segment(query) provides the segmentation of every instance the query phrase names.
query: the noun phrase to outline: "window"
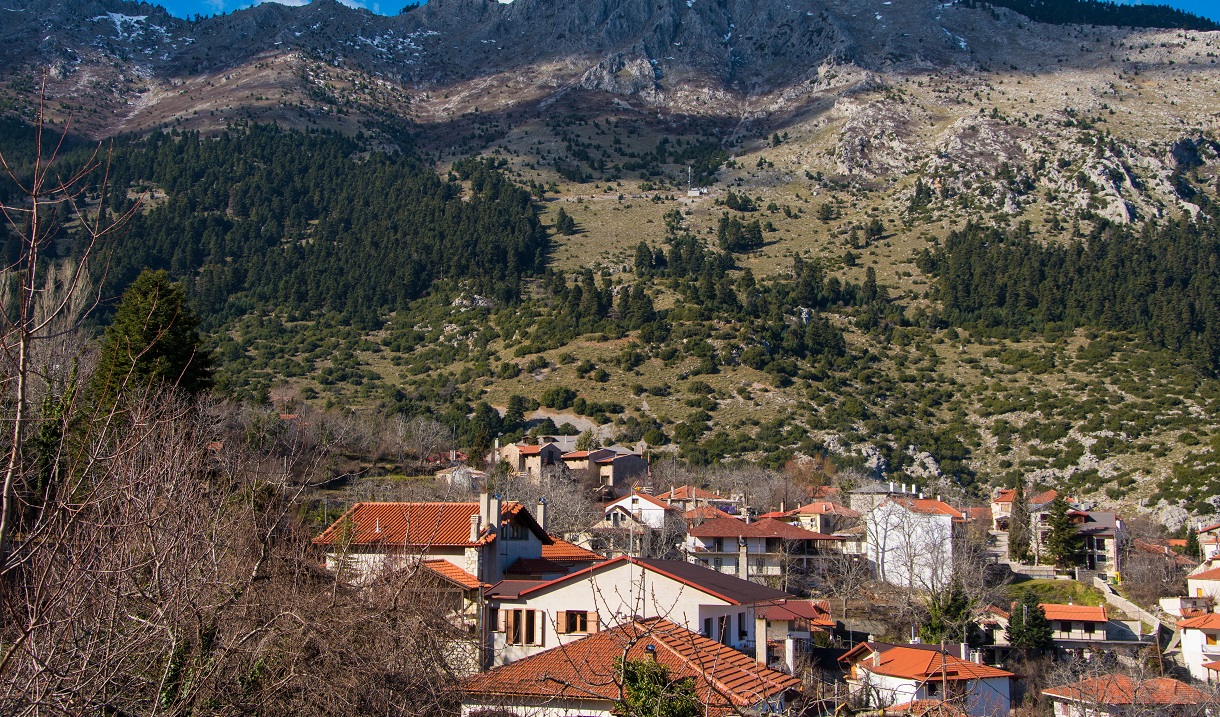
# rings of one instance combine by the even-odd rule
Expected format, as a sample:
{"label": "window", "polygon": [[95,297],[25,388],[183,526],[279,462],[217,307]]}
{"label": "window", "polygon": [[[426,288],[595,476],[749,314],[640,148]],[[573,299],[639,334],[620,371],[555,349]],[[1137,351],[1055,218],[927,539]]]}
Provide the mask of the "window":
{"label": "window", "polygon": [[1217,645],[1217,638],[1216,634],[1212,633],[1205,633],[1206,641],[1206,645],[1213,646]]}
{"label": "window", "polygon": [[738,640],[743,641],[747,639],[748,635],[748,631],[745,612],[740,612],[737,614],[738,630]]}
{"label": "window", "polygon": [[730,615],[719,616],[718,621],[717,628],[718,633],[717,637],[718,641],[726,645],[728,644],[730,632]]}
{"label": "window", "polygon": [[596,611],[561,611],[557,613],[556,627],[559,634],[583,634],[597,632],[598,618]]}
{"label": "window", "polygon": [[703,620],[703,636],[710,638],[714,637],[713,636],[712,631],[712,618],[708,617]]}
{"label": "window", "polygon": [[505,540],[509,541],[526,540],[528,535],[528,530],[525,525],[514,522],[501,527],[500,537]]}
{"label": "window", "polygon": [[1095,631],[1095,623],[1091,622],[1084,622],[1083,625],[1083,631],[1087,634],[1092,635]]}
{"label": "window", "polygon": [[544,637],[545,613],[541,611],[516,609],[512,610],[502,610],[496,629],[505,633],[505,642],[510,645],[533,645],[540,646],[544,644]]}

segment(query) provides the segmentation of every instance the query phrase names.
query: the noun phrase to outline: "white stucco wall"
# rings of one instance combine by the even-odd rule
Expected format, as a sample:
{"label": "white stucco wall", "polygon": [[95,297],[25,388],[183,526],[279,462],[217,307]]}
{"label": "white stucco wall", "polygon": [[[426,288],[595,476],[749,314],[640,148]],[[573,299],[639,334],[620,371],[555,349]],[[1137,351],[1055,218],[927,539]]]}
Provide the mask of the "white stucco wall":
{"label": "white stucco wall", "polygon": [[[508,645],[503,630],[492,633],[493,664],[505,664],[562,644],[582,638],[585,634],[561,634],[555,629],[559,611],[592,611],[598,614],[599,630],[627,622],[634,617],[664,617],[695,632],[702,632],[705,619],[712,618],[713,639],[720,639],[716,629],[722,616],[731,616],[727,644],[740,649],[752,648],[754,637],[754,616],[752,608],[734,605],[640,566],[624,562],[602,571],[591,573],[585,578],[566,581],[549,589],[514,600],[489,601],[488,610],[527,609],[541,611],[545,616],[542,645]],[[739,614],[745,615],[746,639],[739,639]]]}
{"label": "white stucco wall", "polygon": [[952,519],[949,515],[932,515],[910,511],[888,500],[865,514],[868,557],[876,567],[878,578],[893,585],[918,589],[929,589],[942,586],[952,573],[953,528]]}
{"label": "white stucco wall", "polygon": [[1216,638],[1217,643],[1220,643],[1220,631],[1206,631],[1197,629],[1182,629],[1181,650],[1182,658],[1192,677],[1198,680],[1204,681],[1216,679],[1216,675],[1203,667],[1203,664],[1220,660],[1220,645],[1207,645],[1207,636],[1209,632]]}

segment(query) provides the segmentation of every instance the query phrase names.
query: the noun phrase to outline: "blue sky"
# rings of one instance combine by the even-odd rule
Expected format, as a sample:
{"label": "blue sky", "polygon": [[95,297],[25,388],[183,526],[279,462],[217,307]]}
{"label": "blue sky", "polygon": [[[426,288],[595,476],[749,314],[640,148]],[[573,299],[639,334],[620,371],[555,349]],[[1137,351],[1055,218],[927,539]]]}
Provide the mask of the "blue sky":
{"label": "blue sky", "polygon": [[[189,17],[198,14],[208,15],[220,12],[228,12],[257,3],[250,0],[165,0],[158,3],[167,8],[171,13],[180,17]],[[1220,21],[1220,0],[1158,0],[1157,4],[1168,4],[1178,8]],[[409,0],[339,0],[345,4],[355,7],[361,7],[382,14],[396,14]],[[305,5],[308,0],[268,0],[290,5]],[[1140,0],[1126,0],[1133,4]]]}

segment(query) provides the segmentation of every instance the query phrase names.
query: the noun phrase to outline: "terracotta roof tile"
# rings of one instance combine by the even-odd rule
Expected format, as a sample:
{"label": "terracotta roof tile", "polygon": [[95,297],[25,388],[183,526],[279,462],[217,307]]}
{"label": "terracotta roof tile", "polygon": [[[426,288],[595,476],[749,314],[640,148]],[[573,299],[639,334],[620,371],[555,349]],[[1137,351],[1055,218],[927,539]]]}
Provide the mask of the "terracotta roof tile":
{"label": "terracotta roof tile", "polygon": [[737,520],[739,520],[722,510],[713,506],[707,505],[701,505],[684,513],[684,518],[689,521],[698,519],[705,520],[710,520],[727,517]]}
{"label": "terracotta roof tile", "polygon": [[[620,557],[591,565],[583,569],[550,581],[535,584],[516,593],[514,597],[551,588],[571,581],[587,579],[591,574],[615,567],[628,561],[700,591],[719,598],[733,605],[751,604],[763,601],[782,599],[790,597],[787,593],[698,565],[686,561]],[[498,583],[493,590],[500,588]]]}
{"label": "terracotta roof tile", "polygon": [[1072,701],[1110,706],[1127,705],[1195,705],[1207,702],[1209,697],[1199,690],[1172,678],[1162,677],[1146,680],[1138,683],[1127,675],[1113,674],[1094,678],[1088,678],[1076,683],[1043,690],[1043,694]]}
{"label": "terracotta roof tile", "polygon": [[1039,604],[1048,620],[1065,621],[1081,621],[1104,622],[1109,620],[1104,606],[1067,605],[1061,604]]}
{"label": "terracotta roof tile", "polygon": [[446,560],[434,559],[432,560],[425,560],[420,563],[421,567],[427,569],[445,579],[466,589],[477,589],[488,585],[480,581],[474,576]]}
{"label": "terracotta roof tile", "polygon": [[458,687],[467,694],[485,696],[551,698],[578,698],[617,701],[620,697],[615,675],[615,659],[625,653],[628,660],[649,659],[648,645],[654,646],[656,660],[668,667],[672,678],[691,678],[695,680],[696,695],[702,704],[718,711],[750,706],[800,688],[801,682],[795,678],[762,666],[745,654],[697,634],[665,619],[650,618],[613,628],[462,680]]}
{"label": "terracotta roof tile", "polygon": [[[354,546],[399,546],[419,548],[434,547],[470,547],[484,543],[491,538],[484,525],[479,541],[470,541],[471,516],[478,515],[480,508],[478,502],[423,503],[363,502],[354,505],[342,516],[312,541],[316,545],[330,545],[345,541]],[[520,503],[508,502],[501,506],[501,523],[521,515],[544,543],[549,539]],[[344,531],[350,531],[350,535],[343,535]]]}
{"label": "terracotta roof tile", "polygon": [[[858,668],[877,674],[916,680],[943,679],[950,681],[1013,677],[1013,673],[997,668],[969,661],[947,654],[943,654],[937,650],[914,647],[884,645],[873,643],[862,643],[845,655],[842,659],[855,662]],[[870,656],[874,650],[880,651],[879,663],[875,665]]]}
{"label": "terracotta roof tile", "polygon": [[749,523],[727,516],[713,519],[691,528],[688,532],[693,537],[776,538],[790,540],[843,540],[834,536],[812,531],[781,521],[770,518],[762,519]]}
{"label": "terracotta roof tile", "polygon": [[629,494],[606,504],[605,507],[608,510],[611,506],[620,505],[626,507],[630,505],[629,498],[635,497],[653,506],[666,510],[676,510],[673,506],[649,494],[638,491],[634,491]]}
{"label": "terracotta roof tile", "polygon": [[581,547],[557,537],[551,536],[552,544],[542,546],[542,557],[551,561],[585,562],[604,561],[605,557],[597,553]]}
{"label": "terracotta roof tile", "polygon": [[1202,580],[1206,581],[1211,580],[1220,580],[1220,567],[1198,573],[1187,575],[1187,580]]}
{"label": "terracotta roof tile", "polygon": [[814,626],[833,628],[836,622],[830,616],[829,602],[825,600],[810,600],[782,599],[755,604],[756,615],[760,616],[767,620],[780,621],[799,619],[809,620]]}
{"label": "terracotta roof tile", "polygon": [[933,499],[906,498],[896,497],[890,500],[914,512],[931,515],[947,515],[957,520],[964,520],[964,514],[946,503]]}
{"label": "terracotta roof tile", "polygon": [[1214,613],[1207,613],[1202,615],[1186,619],[1178,622],[1177,627],[1181,629],[1195,629],[1220,630],[1220,614]]}
{"label": "terracotta roof tile", "polygon": [[1014,489],[1003,489],[998,491],[992,502],[997,504],[1008,503],[1012,503],[1016,492]]}

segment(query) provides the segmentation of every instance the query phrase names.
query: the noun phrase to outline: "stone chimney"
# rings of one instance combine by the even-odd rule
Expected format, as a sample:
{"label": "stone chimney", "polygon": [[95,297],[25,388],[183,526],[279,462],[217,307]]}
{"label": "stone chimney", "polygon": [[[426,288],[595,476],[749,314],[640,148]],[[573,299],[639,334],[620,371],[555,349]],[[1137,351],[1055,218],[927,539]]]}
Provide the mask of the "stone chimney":
{"label": "stone chimney", "polygon": [[547,502],[545,498],[540,498],[537,503],[535,515],[536,520],[545,533],[548,529],[547,523],[548,513],[547,509],[548,507]]}
{"label": "stone chimney", "polygon": [[470,527],[469,542],[473,543],[478,541],[480,536],[479,535],[481,528],[481,516],[477,514],[472,514],[470,517]]}
{"label": "stone chimney", "polygon": [[488,519],[487,526],[490,533],[498,534],[501,524],[501,499],[499,494],[489,496],[487,513]]}
{"label": "stone chimney", "polygon": [[739,537],[738,546],[737,577],[744,580],[748,580],[748,549],[747,542],[743,537]]}

